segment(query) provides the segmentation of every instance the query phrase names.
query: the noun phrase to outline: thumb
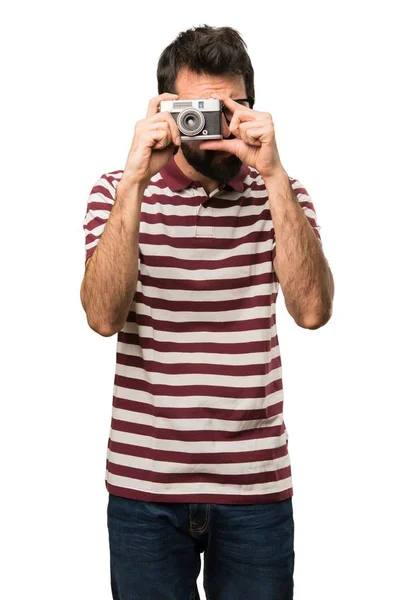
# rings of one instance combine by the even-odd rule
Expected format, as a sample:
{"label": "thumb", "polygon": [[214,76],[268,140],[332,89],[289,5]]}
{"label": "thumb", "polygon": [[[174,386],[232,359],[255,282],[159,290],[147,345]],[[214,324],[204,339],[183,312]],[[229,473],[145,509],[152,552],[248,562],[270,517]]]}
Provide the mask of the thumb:
{"label": "thumb", "polygon": [[229,140],[225,139],[223,140],[217,140],[201,142],[198,148],[205,150],[218,150],[230,152],[234,154],[237,152],[238,140]]}

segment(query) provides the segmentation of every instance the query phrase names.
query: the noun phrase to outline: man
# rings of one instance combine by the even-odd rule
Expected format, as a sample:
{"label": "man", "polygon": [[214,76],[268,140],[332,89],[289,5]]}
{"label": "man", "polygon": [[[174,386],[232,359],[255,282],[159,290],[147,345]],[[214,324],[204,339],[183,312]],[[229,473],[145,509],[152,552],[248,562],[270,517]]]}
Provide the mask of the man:
{"label": "man", "polygon": [[[183,32],[162,52],[157,69],[159,96],[150,101],[146,118],[137,123],[125,169],[102,174],[90,193],[84,224],[87,266],[80,294],[90,327],[103,336],[118,334],[112,415],[106,465],[112,591],[114,599],[199,599],[196,581],[201,568],[200,553],[204,551],[204,586],[208,600],[288,600],[293,598],[294,545],[293,494],[287,432],[283,417],[283,394],[280,353],[275,320],[276,299],[280,283],[288,310],[298,325],[312,330],[325,325],[331,316],[334,291],[333,277],[323,253],[315,209],[303,185],[286,174],[279,157],[272,118],[269,112],[254,110],[254,73],[240,33],[228,27],[216,28],[205,26]],[[170,112],[158,110],[161,100],[213,98],[223,101],[222,141],[181,141],[178,127]]]}

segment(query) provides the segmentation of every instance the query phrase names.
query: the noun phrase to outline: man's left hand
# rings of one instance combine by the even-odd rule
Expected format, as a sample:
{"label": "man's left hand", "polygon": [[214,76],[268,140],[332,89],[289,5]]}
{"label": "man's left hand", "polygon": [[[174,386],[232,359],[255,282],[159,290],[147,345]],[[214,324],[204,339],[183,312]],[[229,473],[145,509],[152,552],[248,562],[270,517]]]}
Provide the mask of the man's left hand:
{"label": "man's left hand", "polygon": [[276,143],[274,126],[271,114],[267,112],[255,111],[236,102],[227,96],[219,94],[212,94],[213,98],[220,99],[233,115],[229,125],[229,129],[237,139],[226,140],[228,139],[201,142],[199,148],[205,150],[215,150],[226,151],[234,154],[245,164],[256,169],[264,179],[272,177],[276,174],[284,172],[280,159]]}

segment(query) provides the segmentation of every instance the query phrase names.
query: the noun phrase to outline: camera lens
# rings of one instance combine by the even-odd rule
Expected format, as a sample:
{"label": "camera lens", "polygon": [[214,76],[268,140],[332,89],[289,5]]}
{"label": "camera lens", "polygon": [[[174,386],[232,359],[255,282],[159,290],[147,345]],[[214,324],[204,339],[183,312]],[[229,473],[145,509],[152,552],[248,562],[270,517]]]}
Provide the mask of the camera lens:
{"label": "camera lens", "polygon": [[184,135],[191,136],[195,136],[203,130],[205,123],[205,119],[203,113],[194,108],[190,108],[180,112],[177,119],[177,124],[180,130]]}

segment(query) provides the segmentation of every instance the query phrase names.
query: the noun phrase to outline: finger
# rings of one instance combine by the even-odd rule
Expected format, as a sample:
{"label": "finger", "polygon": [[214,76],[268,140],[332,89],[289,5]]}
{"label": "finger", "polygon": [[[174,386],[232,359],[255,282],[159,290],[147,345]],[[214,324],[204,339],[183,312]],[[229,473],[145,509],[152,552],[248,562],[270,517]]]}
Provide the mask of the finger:
{"label": "finger", "polygon": [[175,120],[172,116],[170,112],[166,111],[162,111],[164,112],[159,112],[151,117],[150,117],[149,121],[154,123],[155,122],[167,122],[171,130],[172,136],[176,144],[180,145],[180,133],[179,129]]}
{"label": "finger", "polygon": [[236,155],[238,140],[215,140],[217,141],[201,142],[198,147],[203,150],[218,150],[230,152]]}
{"label": "finger", "polygon": [[[241,139],[246,143],[252,145],[261,145],[261,141],[260,138],[265,136],[268,132],[268,127],[265,122],[261,123],[256,121],[251,121],[244,123],[240,124],[239,128],[240,134]],[[258,139],[260,143],[256,142]]]}
{"label": "finger", "polygon": [[170,125],[169,127],[169,123],[162,121],[163,122],[149,123],[147,127],[147,131],[153,131],[160,130],[169,131]]}
{"label": "finger", "polygon": [[[148,132],[154,132],[159,131],[163,132],[166,140],[166,142],[159,140],[157,144],[154,147],[157,149],[165,147],[172,142],[173,137],[171,134],[170,127],[169,123],[165,122],[161,122],[155,123],[149,125]],[[174,141],[174,145],[176,145],[175,143]]]}
{"label": "finger", "polygon": [[243,131],[241,137],[244,142],[249,145],[257,146],[261,146],[260,137],[266,133],[265,127],[259,127],[257,128],[249,128]]}
{"label": "finger", "polygon": [[252,109],[244,107],[242,104],[236,102],[231,98],[228,96],[224,94],[211,94],[211,97],[216,98],[222,100],[223,103],[232,113],[236,111],[234,110],[242,109],[245,111],[249,111],[253,112]]}
{"label": "finger", "polygon": [[171,132],[174,138],[180,136],[180,132],[176,122],[174,118],[172,117],[171,113],[167,111],[163,111],[156,114],[149,118],[149,121],[153,123],[156,122],[166,122],[170,125]]}
{"label": "finger", "polygon": [[146,146],[149,146],[155,149],[162,149],[167,147],[171,142],[172,140],[169,129],[167,132],[163,128],[158,130],[154,130],[149,132],[143,136],[143,140]]}
{"label": "finger", "polygon": [[[165,148],[171,144],[172,142],[172,138],[171,134],[169,130],[165,131],[161,131],[161,135],[157,142],[154,146],[154,149],[161,149]],[[158,130],[154,133],[158,134]]]}
{"label": "finger", "polygon": [[150,117],[158,112],[159,105],[161,101],[166,100],[171,100],[175,99],[179,97],[177,94],[165,93],[162,94],[150,100],[148,107],[146,118]]}
{"label": "finger", "polygon": [[239,127],[241,123],[252,121],[256,121],[257,119],[254,111],[250,109],[243,109],[241,106],[241,109],[234,112],[233,116],[229,125],[230,130],[236,137],[240,137],[240,132]]}

